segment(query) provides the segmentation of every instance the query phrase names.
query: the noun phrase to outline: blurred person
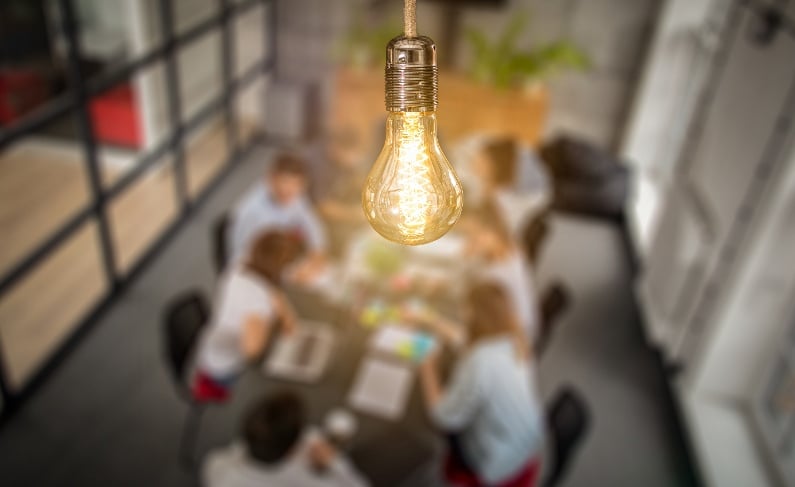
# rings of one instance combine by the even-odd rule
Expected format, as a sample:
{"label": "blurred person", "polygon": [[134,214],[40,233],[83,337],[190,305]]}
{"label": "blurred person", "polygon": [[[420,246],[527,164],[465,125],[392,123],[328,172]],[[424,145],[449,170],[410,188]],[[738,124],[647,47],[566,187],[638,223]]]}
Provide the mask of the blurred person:
{"label": "blurred person", "polygon": [[535,384],[535,368],[527,341],[519,331],[505,292],[499,284],[482,282],[473,285],[468,291],[465,313],[467,336],[466,344],[455,365],[449,385],[443,388],[439,377],[436,354],[432,354],[420,365],[420,378],[426,406],[433,422],[448,434],[448,452],[444,471],[448,481],[466,479],[467,485],[526,486],[536,484],[540,466],[540,455],[543,442],[543,412]]}
{"label": "blurred person", "polygon": [[218,286],[214,309],[210,321],[203,334],[197,351],[193,387],[194,397],[200,401],[222,401],[228,398],[231,386],[243,371],[247,363],[257,359],[264,351],[275,325],[280,325],[285,333],[290,333],[298,326],[294,310],[280,287],[283,272],[295,257],[295,242],[285,233],[269,231],[261,234],[256,240],[246,260],[232,265],[222,278]]}
{"label": "blurred person", "polygon": [[298,282],[305,282],[311,279],[323,269],[325,263],[326,243],[325,231],[307,196],[308,180],[307,168],[304,160],[293,154],[283,153],[276,157],[266,176],[244,195],[234,212],[228,238],[228,247],[231,252],[233,262],[245,256],[255,237],[265,230],[276,230],[288,233],[302,244],[307,250],[307,256],[295,266],[291,275]]}
{"label": "blurred person", "polygon": [[488,200],[478,209],[465,216],[465,221],[462,227],[467,237],[467,254],[474,258],[473,264],[476,278],[492,280],[503,286],[508,296],[511,306],[520,326],[531,344],[535,341],[539,320],[535,288],[529,264],[524,254],[514,240],[494,201]]}
{"label": "blurred person", "polygon": [[255,403],[244,418],[242,430],[242,442],[238,441],[227,447],[210,452],[202,467],[202,480],[205,487],[356,487],[368,485],[366,481],[342,455],[318,433],[307,428],[306,411],[305,405],[297,395],[287,392],[280,392],[264,398]]}
{"label": "blurred person", "polygon": [[549,180],[545,170],[530,148],[521,146],[517,141],[511,138],[498,138],[485,141],[471,162],[470,170],[473,177],[469,178],[470,184],[476,184],[477,188],[472,188],[475,195],[475,200],[481,203],[490,199],[495,201],[511,233],[515,238],[519,238],[524,228],[530,219],[540,208],[545,206],[550,191]]}

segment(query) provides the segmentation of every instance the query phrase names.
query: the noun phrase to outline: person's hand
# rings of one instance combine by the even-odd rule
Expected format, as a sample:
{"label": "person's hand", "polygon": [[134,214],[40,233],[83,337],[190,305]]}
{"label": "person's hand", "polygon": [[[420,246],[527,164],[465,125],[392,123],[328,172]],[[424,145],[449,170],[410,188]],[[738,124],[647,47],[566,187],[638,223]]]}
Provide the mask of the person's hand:
{"label": "person's hand", "polygon": [[296,332],[299,326],[298,319],[295,314],[291,308],[282,313],[282,331],[285,335],[289,336]]}
{"label": "person's hand", "polygon": [[400,307],[400,319],[408,324],[428,326],[432,328],[437,316],[435,311],[423,303],[419,302],[410,302]]}
{"label": "person's hand", "polygon": [[299,328],[299,322],[296,314],[292,306],[284,294],[279,294],[276,303],[282,333],[288,336],[294,333]]}
{"label": "person's hand", "polygon": [[421,374],[435,374],[438,369],[438,366],[440,354],[440,347],[435,347],[432,351],[428,352],[420,364]]}
{"label": "person's hand", "polygon": [[306,285],[310,283],[322,272],[326,265],[325,259],[319,256],[310,256],[294,265],[288,276],[290,281],[300,285]]}
{"label": "person's hand", "polygon": [[313,467],[319,470],[324,470],[330,467],[330,466],[338,454],[336,450],[328,441],[323,438],[317,438],[312,441],[308,448],[309,460]]}

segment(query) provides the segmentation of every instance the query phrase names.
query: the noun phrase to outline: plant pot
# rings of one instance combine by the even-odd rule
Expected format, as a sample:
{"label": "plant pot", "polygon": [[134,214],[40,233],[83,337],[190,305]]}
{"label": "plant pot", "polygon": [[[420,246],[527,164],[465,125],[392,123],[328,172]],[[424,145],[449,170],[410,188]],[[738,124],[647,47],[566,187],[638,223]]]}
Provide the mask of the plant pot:
{"label": "plant pot", "polygon": [[[473,80],[467,76],[454,72],[442,71],[439,76],[439,101],[438,124],[440,135],[449,143],[477,134],[486,134],[498,136],[510,136],[532,146],[537,146],[542,135],[548,107],[548,93],[544,85],[540,83],[531,90],[523,88],[497,89],[491,85]],[[374,140],[384,136],[376,129],[386,117],[384,102],[384,75],[381,69],[358,70],[345,67],[337,70],[330,122],[331,127],[355,131],[364,145],[380,144],[384,139]]]}

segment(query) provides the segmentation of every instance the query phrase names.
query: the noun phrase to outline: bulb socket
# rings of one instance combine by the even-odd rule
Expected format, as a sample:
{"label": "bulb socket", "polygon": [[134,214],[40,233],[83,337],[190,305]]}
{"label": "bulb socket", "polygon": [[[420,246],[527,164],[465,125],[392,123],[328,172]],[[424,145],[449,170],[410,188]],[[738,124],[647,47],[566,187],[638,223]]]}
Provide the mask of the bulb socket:
{"label": "bulb socket", "polygon": [[393,112],[417,112],[436,111],[438,104],[438,71],[436,59],[436,46],[430,38],[424,36],[408,37],[402,35],[391,40],[386,47],[385,90],[386,110]]}

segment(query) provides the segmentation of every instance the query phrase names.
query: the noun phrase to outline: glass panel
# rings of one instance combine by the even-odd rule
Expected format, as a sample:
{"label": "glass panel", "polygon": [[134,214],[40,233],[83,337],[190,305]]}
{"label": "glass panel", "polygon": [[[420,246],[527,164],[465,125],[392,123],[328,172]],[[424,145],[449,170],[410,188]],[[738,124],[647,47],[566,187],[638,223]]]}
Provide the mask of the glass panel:
{"label": "glass panel", "polygon": [[38,132],[20,140],[0,152],[0,275],[5,272],[18,261],[24,257],[90,202],[90,194],[83,147],[79,139],[76,118],[70,114],[53,121]]}
{"label": "glass panel", "polygon": [[79,229],[13,288],[0,298],[0,338],[11,384],[18,389],[67,336],[103,295],[107,287],[101,263],[98,234],[95,223],[89,222]]}
{"label": "glass panel", "polygon": [[219,111],[187,136],[186,151],[186,161],[189,193],[191,197],[196,196],[212,179],[224,165],[228,157],[228,148],[226,126],[224,118]]}
{"label": "glass panel", "polygon": [[62,67],[67,65],[67,54],[62,34],[57,28],[60,15],[57,3],[40,0],[5,0],[0,2],[0,133],[5,127],[17,124],[20,120],[46,105],[48,101],[65,96],[68,88],[67,71]]}
{"label": "glass panel", "polygon": [[219,4],[218,0],[172,0],[175,18],[175,29],[177,33],[181,33],[207,20],[217,14]]}
{"label": "glass panel", "polygon": [[180,49],[177,60],[179,71],[180,94],[183,120],[187,121],[199,111],[221,95],[222,84],[220,55],[221,51],[220,34],[217,28]]}
{"label": "glass panel", "polygon": [[101,168],[103,185],[109,186],[137,165],[150,152],[166,142],[171,132],[171,125],[169,116],[165,70],[162,63],[158,62],[136,73],[131,79],[118,84],[92,98],[89,107],[94,135],[98,145],[98,152]]}
{"label": "glass panel", "polygon": [[78,20],[81,45],[81,69],[87,78],[116,69],[144,55],[160,46],[162,42],[162,35],[159,0],[114,1],[100,0],[79,0],[74,3]]}
{"label": "glass panel", "polygon": [[262,59],[265,51],[264,22],[263,14],[264,6],[259,6],[247,9],[235,17],[232,27],[234,34],[234,40],[235,56],[234,60],[235,70],[235,76],[240,76]]}
{"label": "glass panel", "polygon": [[177,214],[177,205],[174,180],[173,158],[169,155],[154,164],[133,183],[109,203],[109,217],[116,258],[116,267],[121,273],[125,273],[163,232],[168,225],[174,220]]}
{"label": "glass panel", "polygon": [[245,146],[255,135],[264,131],[264,99],[268,78],[260,75],[257,79],[238,92],[236,99],[235,110],[237,123],[238,137],[238,142],[240,147]]}

